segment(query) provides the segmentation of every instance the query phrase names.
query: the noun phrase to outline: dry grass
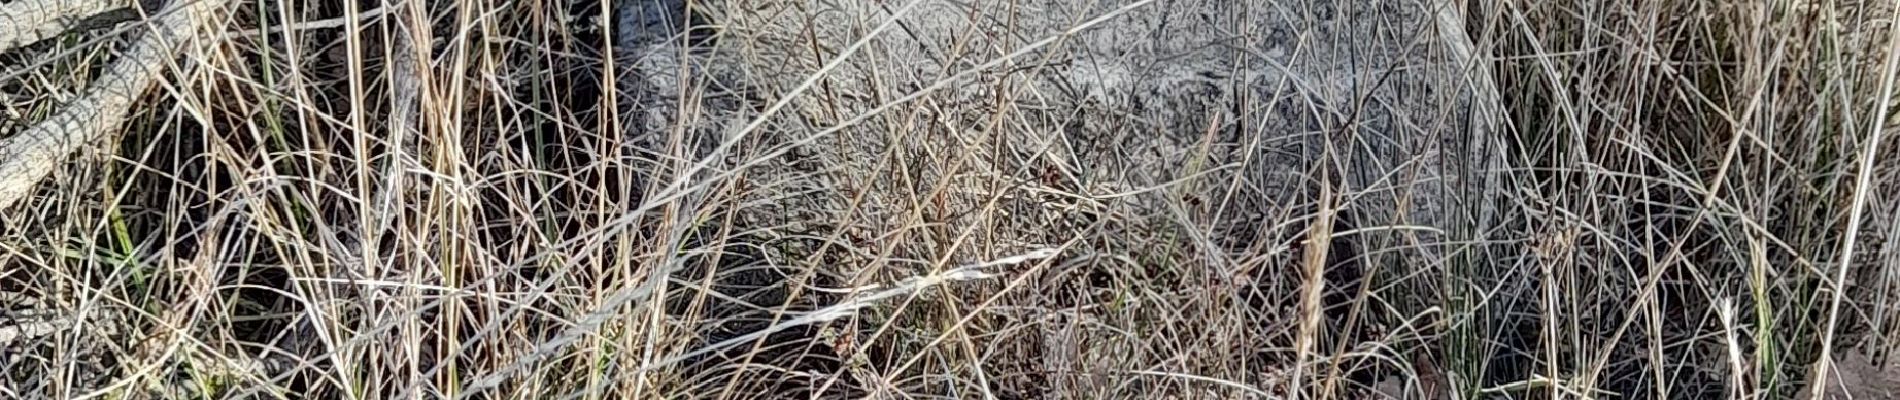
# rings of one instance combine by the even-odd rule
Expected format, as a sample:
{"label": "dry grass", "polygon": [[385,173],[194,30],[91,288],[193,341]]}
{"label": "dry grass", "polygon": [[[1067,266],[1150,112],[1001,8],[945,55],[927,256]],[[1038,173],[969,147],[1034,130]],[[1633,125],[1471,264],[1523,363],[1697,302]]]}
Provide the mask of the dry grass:
{"label": "dry grass", "polygon": [[[1412,398],[1882,398],[1894,395],[1892,352],[1900,347],[1900,170],[1891,135],[1896,56],[1895,6],[1879,2],[1380,2],[1362,0],[1254,3],[1205,0],[474,1],[446,2],[189,2],[215,10],[210,32],[180,51],[130,104],[91,105],[152,25],[32,17],[33,26],[1,25],[0,80],[0,132],[16,142],[75,120],[107,128],[78,153],[9,154],[8,161],[57,160],[52,177],[0,176],[26,196],[6,210],[0,245],[0,398]],[[35,0],[0,2],[0,22],[19,19]]]}

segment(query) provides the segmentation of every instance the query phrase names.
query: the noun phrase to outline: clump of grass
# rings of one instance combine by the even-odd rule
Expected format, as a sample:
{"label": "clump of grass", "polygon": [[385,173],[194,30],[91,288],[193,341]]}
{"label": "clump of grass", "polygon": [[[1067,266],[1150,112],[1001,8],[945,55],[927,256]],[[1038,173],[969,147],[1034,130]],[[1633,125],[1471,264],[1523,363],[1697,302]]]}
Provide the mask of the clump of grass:
{"label": "clump of grass", "polygon": [[[1855,185],[1856,177],[1876,178],[1891,167],[1858,163],[1888,150],[1871,147],[1885,123],[1873,120],[1887,95],[1870,84],[1887,72],[1872,63],[1891,57],[1881,42],[1892,34],[1878,16],[1890,8],[1867,3],[1753,4],[1715,2],[1643,7],[1503,4],[1479,25],[1498,46],[1500,83],[1509,102],[1531,185],[1520,191],[1526,209],[1525,234],[1543,249],[1532,259],[1547,285],[1536,304],[1541,326],[1537,373],[1575,379],[1565,393],[1597,388],[1652,397],[1791,397],[1821,353],[1863,340],[1879,342],[1892,334],[1858,323],[1835,324],[1834,305],[1867,316],[1888,314],[1880,304],[1852,305],[1844,294],[1889,284],[1876,250],[1842,245],[1846,237],[1884,231],[1893,218],[1852,211],[1851,203],[1889,197],[1883,185]],[[1721,322],[1722,304],[1738,304],[1748,317]],[[1725,331],[1751,332],[1749,341],[1722,343]],[[1869,277],[1867,281],[1841,282],[1841,274]],[[1851,315],[1839,321],[1868,321]]]}
{"label": "clump of grass", "polygon": [[[1890,126],[1894,7],[1876,2],[1472,3],[1298,2],[1270,5],[1195,0],[963,2],[552,1],[231,3],[217,7],[202,47],[174,56],[155,89],[130,94],[116,141],[92,142],[6,211],[0,277],[0,397],[228,398],[849,398],[1763,398],[1870,393],[1895,343],[1896,184]],[[124,56],[118,38],[150,27],[138,22],[46,39],[42,29],[0,32],[37,41],[0,58],[0,133],[34,132],[86,95],[86,79]]]}

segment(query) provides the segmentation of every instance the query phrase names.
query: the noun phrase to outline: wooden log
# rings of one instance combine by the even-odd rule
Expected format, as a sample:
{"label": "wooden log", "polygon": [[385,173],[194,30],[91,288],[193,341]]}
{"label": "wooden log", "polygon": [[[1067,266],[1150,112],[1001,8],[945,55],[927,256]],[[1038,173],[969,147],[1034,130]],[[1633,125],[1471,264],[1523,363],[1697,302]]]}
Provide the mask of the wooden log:
{"label": "wooden log", "polygon": [[[0,209],[7,208],[30,193],[34,186],[49,174],[75,151],[111,134],[116,134],[136,99],[156,82],[161,68],[187,43],[201,34],[216,11],[221,9],[226,0],[183,1],[160,12],[149,24],[151,29],[134,43],[126,53],[112,64],[85,95],[66,105],[56,114],[15,136],[0,141]],[[39,1],[28,0],[7,6],[40,3],[57,3],[64,0]]]}

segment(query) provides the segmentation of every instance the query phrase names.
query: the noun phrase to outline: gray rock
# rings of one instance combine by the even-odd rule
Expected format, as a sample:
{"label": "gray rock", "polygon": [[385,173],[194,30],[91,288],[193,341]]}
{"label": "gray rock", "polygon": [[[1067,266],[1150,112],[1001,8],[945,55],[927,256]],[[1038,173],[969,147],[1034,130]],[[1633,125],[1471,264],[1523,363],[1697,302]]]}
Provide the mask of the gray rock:
{"label": "gray rock", "polygon": [[[1478,110],[1494,109],[1495,91],[1477,75],[1456,9],[1427,9],[1415,2],[1339,1],[1259,3],[1200,0],[1163,0],[1120,11],[1131,2],[1027,1],[1000,3],[925,0],[810,87],[799,86],[906,5],[902,0],[793,2],[713,6],[724,33],[720,46],[754,86],[789,105],[767,131],[749,133],[776,145],[804,140],[831,127],[845,127],[813,141],[812,160],[783,160],[762,168],[791,185],[768,193],[810,192],[802,201],[762,200],[768,225],[857,219],[894,230],[912,210],[887,209],[903,195],[927,192],[936,181],[957,185],[939,219],[957,228],[980,222],[967,219],[999,190],[1028,196],[1037,187],[1097,197],[1081,203],[1112,203],[1098,213],[1157,214],[1184,200],[1227,203],[1201,214],[1238,248],[1301,228],[1301,224],[1273,228],[1279,220],[1308,213],[1317,183],[1330,181],[1345,197],[1348,213],[1361,227],[1395,225],[1448,228],[1454,218],[1447,202],[1462,192],[1484,193],[1474,169],[1494,161],[1496,135]],[[1056,219],[1036,204],[1003,202],[1001,207],[1017,215]],[[1050,242],[1026,226],[991,241]],[[879,107],[936,84],[935,91],[910,103],[880,111]],[[996,61],[1045,38],[1063,38],[1004,62]],[[911,188],[895,184],[895,175],[864,179],[879,170],[911,175]],[[856,211],[837,201],[861,191],[871,192]],[[1109,196],[1160,186],[1174,188],[1106,201]],[[1062,36],[1081,22],[1106,16],[1098,25]],[[905,165],[879,166],[888,154],[901,154]],[[998,182],[1028,184],[1028,190],[1002,188]],[[953,163],[958,154],[976,154],[964,164]],[[852,123],[854,117],[875,112],[876,116]]]}
{"label": "gray rock", "polygon": [[[1496,91],[1475,58],[1457,9],[1428,9],[1416,2],[1340,1],[1257,3],[1212,0],[1122,1],[1027,0],[1004,2],[924,1],[906,10],[905,0],[824,0],[808,2],[708,2],[705,11],[718,40],[678,61],[661,56],[636,62],[645,89],[666,92],[689,80],[665,77],[684,63],[714,82],[696,88],[747,100],[742,106],[694,104],[709,117],[689,122],[652,119],[644,126],[699,130],[734,144],[721,169],[750,166],[733,188],[742,197],[738,225],[776,266],[804,266],[824,238],[823,272],[856,283],[917,276],[930,262],[968,263],[1012,255],[1037,246],[1069,245],[1070,260],[1119,260],[1135,273],[1171,276],[1143,280],[1144,290],[1235,299],[1291,293],[1286,283],[1323,185],[1338,197],[1342,230],[1367,230],[1335,239],[1362,243],[1332,246],[1339,253],[1362,252],[1383,268],[1406,270],[1441,261],[1441,245],[1482,230],[1498,193],[1482,170],[1498,170],[1500,136],[1488,117],[1497,111]],[[1182,318],[1153,309],[1120,313],[1050,312],[1027,319],[1040,328],[986,336],[987,345],[1037,354],[984,367],[990,371],[1078,371],[1151,367],[1149,345],[1102,326],[1127,329]],[[1216,312],[1231,325],[1168,328],[1197,337],[1173,345],[1197,347],[1195,365],[1271,365],[1252,349],[1286,327],[1280,299],[1259,299]],[[1051,268],[997,306],[1061,311],[1090,302],[1090,273]],[[1058,376],[997,385],[1010,394],[1049,391],[1083,397],[1119,389],[1100,379]],[[1260,386],[1282,378],[1267,372],[1231,370],[1213,376]],[[678,111],[664,101],[645,110]]]}

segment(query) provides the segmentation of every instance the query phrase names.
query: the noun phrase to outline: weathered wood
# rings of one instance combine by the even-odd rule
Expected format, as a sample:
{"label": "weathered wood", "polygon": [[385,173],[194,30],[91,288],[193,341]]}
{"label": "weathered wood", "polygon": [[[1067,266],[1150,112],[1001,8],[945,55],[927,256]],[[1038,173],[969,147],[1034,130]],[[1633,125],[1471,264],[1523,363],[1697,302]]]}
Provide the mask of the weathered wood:
{"label": "weathered wood", "polygon": [[[150,24],[150,30],[135,42],[123,56],[112,64],[85,95],[63,106],[58,113],[18,134],[0,141],[0,209],[7,208],[30,193],[33,188],[75,151],[108,135],[117,133],[135,100],[158,80],[159,72],[183,46],[199,37],[214,13],[221,9],[226,0],[181,1],[182,6],[174,6],[160,12]],[[10,5],[35,3],[31,0]]]}
{"label": "weathered wood", "polygon": [[0,4],[0,51],[28,45],[77,27],[88,17],[126,6],[125,1],[117,0],[18,0],[10,3]]}

